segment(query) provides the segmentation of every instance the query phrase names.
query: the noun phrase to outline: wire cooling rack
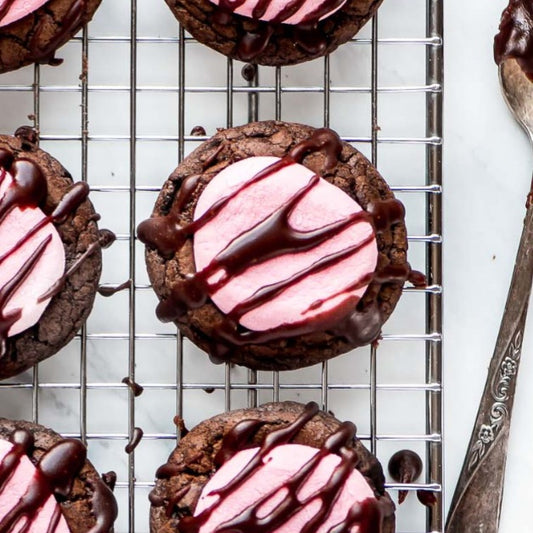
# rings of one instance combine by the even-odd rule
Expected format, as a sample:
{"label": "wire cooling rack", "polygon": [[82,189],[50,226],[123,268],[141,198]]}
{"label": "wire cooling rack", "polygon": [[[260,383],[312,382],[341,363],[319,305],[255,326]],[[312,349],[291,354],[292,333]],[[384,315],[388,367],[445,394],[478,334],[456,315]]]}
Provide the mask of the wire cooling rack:
{"label": "wire cooling rack", "polygon": [[[89,445],[89,456],[99,471],[115,470],[118,475],[116,493],[120,508],[116,532],[148,532],[148,496],[156,469],[174,448],[177,431],[172,419],[177,413],[189,427],[223,410],[279,400],[317,401],[323,408],[357,423],[359,435],[385,466],[393,452],[403,448],[415,449],[424,459],[423,478],[408,487],[412,493],[397,511],[397,532],[443,531],[442,498],[441,248],[442,0],[386,0],[377,15],[355,39],[327,58],[288,68],[260,68],[252,83],[241,76],[242,63],[229,60],[195,42],[181,30],[162,0],[104,0],[91,25],[58,52],[66,61],[59,67],[30,67],[0,77],[0,129],[7,134],[29,120],[40,132],[41,146],[62,161],[75,178],[90,182],[93,202],[102,216],[101,227],[110,227],[118,236],[116,244],[104,254],[103,286],[113,288],[131,280],[130,285],[107,299],[99,295],[86,326],[69,346],[34,370],[0,384],[0,416],[35,420],[69,436],[81,437]],[[379,347],[360,349],[322,365],[289,373],[253,372],[237,367],[214,366],[171,326],[159,324],[154,315],[156,302],[144,269],[143,248],[134,238],[136,225],[148,216],[161,184],[182,158],[206,138],[188,133],[201,125],[210,137],[216,128],[271,118],[330,126],[375,162],[407,209],[411,264],[426,272],[429,283],[426,289],[406,288],[401,302],[386,326]],[[438,502],[428,509],[418,502],[414,489],[434,491]],[[142,427],[145,436],[131,454],[123,450],[137,432]],[[140,396],[121,381],[127,377],[145,388]],[[393,499],[402,486],[387,479]]]}

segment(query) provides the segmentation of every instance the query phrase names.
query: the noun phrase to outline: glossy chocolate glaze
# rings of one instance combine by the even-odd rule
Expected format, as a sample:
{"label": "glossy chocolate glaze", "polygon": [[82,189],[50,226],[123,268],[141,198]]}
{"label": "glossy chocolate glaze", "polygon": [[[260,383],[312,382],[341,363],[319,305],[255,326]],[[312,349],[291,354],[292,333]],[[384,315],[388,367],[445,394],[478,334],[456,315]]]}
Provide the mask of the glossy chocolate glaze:
{"label": "glossy chocolate glaze", "polygon": [[128,443],[125,448],[125,452],[130,455],[135,449],[141,441],[144,434],[143,430],[139,427],[135,427],[132,434],[130,441]]}
{"label": "glossy chocolate glaze", "polygon": [[130,389],[135,397],[139,396],[143,393],[144,389],[143,387],[134,381],[132,381],[129,377],[125,377],[122,379],[122,383],[126,384]]}
{"label": "glossy chocolate glaze", "polygon": [[417,490],[416,495],[417,493],[417,498],[421,504],[422,504],[427,507],[431,507],[437,503],[437,498],[434,492],[432,491],[423,490],[419,489],[421,490]]}
{"label": "glossy chocolate glaze", "polygon": [[255,78],[257,74],[257,66],[253,64],[247,63],[247,64],[243,66],[241,70],[241,74],[244,80],[248,82],[252,82]]}
{"label": "glossy chocolate glaze", "polygon": [[[44,204],[47,196],[47,183],[42,171],[36,163],[22,157],[15,158],[14,154],[8,149],[0,148],[0,184],[5,179],[8,172],[12,175],[13,182],[0,200],[0,224],[13,208],[35,208]],[[8,331],[21,316],[21,310],[15,310],[9,313],[5,313],[5,307],[11,297],[31,272],[45,251],[52,237],[47,236],[37,247],[21,270],[5,285],[0,287],[0,358],[5,354]],[[89,188],[86,183],[80,182],[74,184],[60,201],[52,213],[44,218],[32,228],[28,228],[27,232],[10,250],[3,250],[0,254],[0,264],[15,253],[37,232],[49,222],[60,226],[85,201],[89,193]],[[109,235],[103,229],[100,242],[92,245],[73,263],[56,284],[38,298],[41,302],[59,293],[67,279],[98,246],[110,244],[114,238],[113,234]]]}
{"label": "glossy chocolate glaze", "polygon": [[[310,232],[300,232],[290,227],[288,220],[295,206],[318,182],[319,178],[315,175],[308,184],[265,220],[235,239],[202,270],[177,283],[166,298],[157,307],[157,316],[164,322],[177,320],[190,310],[202,307],[209,297],[236,276],[250,266],[284,254],[309,250],[350,226],[364,221],[372,223],[377,233],[387,230],[394,224],[403,220],[405,212],[402,204],[394,199],[381,201],[360,212]],[[298,144],[283,158],[259,172],[233,192],[215,202],[202,216],[185,225],[180,223],[181,211],[190,200],[200,182],[199,176],[191,176],[183,181],[171,211],[168,215],[150,218],[138,226],[138,238],[150,247],[157,249],[165,258],[172,258],[188,238],[210,221],[240,192],[289,165],[302,162],[308,154],[319,151],[325,153],[325,170],[332,170],[336,165],[342,149],[342,142],[335,133],[327,129],[316,130],[311,138]],[[304,271],[276,284],[264,287],[246,301],[239,304],[214,327],[209,352],[214,361],[224,360],[231,347],[271,341],[311,333],[317,330],[316,322],[305,318],[300,322],[260,332],[248,330],[239,325],[239,318],[296,283],[305,276],[326,268],[359,252],[370,240],[320,259]],[[380,332],[382,319],[374,297],[363,306],[355,302],[351,311],[340,319],[333,313],[319,324],[320,331],[332,331],[348,340],[355,346],[364,345],[376,339]],[[387,266],[369,276],[356,280],[333,298],[370,284],[376,296],[382,283],[403,284],[412,273],[408,264],[399,266]],[[226,273],[212,284],[208,280],[221,268]],[[320,308],[329,298],[314,302],[309,310]]]}
{"label": "glossy chocolate glaze", "polygon": [[117,473],[113,471],[109,471],[109,472],[101,474],[102,481],[108,486],[111,491],[113,491],[115,487],[117,479]]}
{"label": "glossy chocolate glaze", "polygon": [[[79,474],[86,461],[86,449],[80,441],[73,439],[64,439],[54,445],[42,455],[36,467],[36,472],[31,484],[24,495],[17,503],[0,521],[0,533],[10,533],[19,529],[21,519],[26,518],[26,524],[19,530],[24,532],[29,529],[41,507],[52,494],[60,500],[68,499],[71,493],[75,477]],[[88,533],[108,533],[117,515],[116,501],[110,490],[102,481],[98,480],[93,487],[92,510],[97,523]],[[15,430],[10,438],[13,448],[0,462],[0,494],[5,488],[8,480],[17,468],[21,458],[25,455],[31,456],[34,444],[33,435],[27,430]],[[60,511],[57,511],[52,518],[46,533],[52,533],[56,530],[60,517]]]}
{"label": "glossy chocolate glaze", "polygon": [[0,23],[9,11],[15,0],[4,0],[4,2],[2,6],[0,6]]}
{"label": "glossy chocolate glaze", "polygon": [[[421,458],[417,453],[411,450],[405,449],[397,452],[390,458],[388,465],[389,473],[394,480],[400,483],[408,484],[416,481],[422,473],[423,465]],[[399,504],[403,503],[408,493],[406,490],[399,490]]]}
{"label": "glossy chocolate glaze", "polygon": [[508,6],[503,12],[499,28],[499,32],[496,36],[494,42],[494,57],[497,65],[509,58],[515,58],[526,75],[533,81],[533,3],[529,0],[511,0]]}
{"label": "glossy chocolate glaze", "polygon": [[190,134],[192,136],[206,136],[206,131],[204,127],[198,125],[192,128]]}
{"label": "glossy chocolate glaze", "polygon": [[110,297],[117,293],[127,289],[131,288],[132,284],[131,280],[128,280],[114,287],[101,286],[97,289],[99,294],[105,297]]}
{"label": "glossy chocolate glaze", "polygon": [[[357,465],[359,460],[356,452],[349,446],[355,436],[355,427],[352,423],[344,422],[339,429],[329,436],[320,450],[287,481],[273,488],[271,493],[258,500],[230,521],[216,528],[212,533],[269,533],[283,525],[294,514],[295,510],[306,505],[313,499],[319,499],[320,505],[300,533],[314,533],[322,522],[326,520],[334,503],[350,474]],[[292,423],[267,434],[257,452],[243,469],[227,484],[212,494],[220,496],[214,503],[196,516],[188,516],[181,519],[178,525],[179,531],[186,533],[198,533],[227,495],[236,490],[261,467],[264,459],[271,450],[277,446],[289,443],[318,412],[318,405],[310,402],[299,417]],[[374,499],[368,499],[350,509],[343,521],[330,529],[328,533],[347,533],[359,525],[359,533],[380,533],[384,517],[389,516],[393,511],[391,502]],[[225,435],[220,449],[215,458],[215,464],[220,465],[227,461],[239,451],[253,446],[252,439],[254,435],[263,424],[257,420],[244,420],[238,424]],[[323,457],[334,452],[341,457],[341,461],[326,484],[306,500],[300,501],[297,496],[302,485],[317,467]],[[258,512],[262,505],[275,493],[285,489],[286,495],[283,501],[267,515],[258,517]],[[167,516],[171,516],[175,505],[188,493],[189,487],[185,486],[167,501]],[[158,478],[166,478],[178,473],[187,465],[165,465],[158,470]],[[160,505],[165,502],[156,502]]]}
{"label": "glossy chocolate glaze", "polygon": [[[93,490],[92,503],[92,511],[97,523],[88,533],[111,533],[113,530],[113,525],[118,515],[118,506],[111,487],[101,479],[97,479],[93,482],[89,482]],[[113,472],[115,479],[113,482],[113,487],[116,480],[116,474]]]}
{"label": "glossy chocolate glaze", "polygon": [[[290,0],[275,18],[271,21],[260,21],[258,30],[252,31],[246,31],[241,35],[236,47],[236,54],[241,61],[252,61],[266,49],[277,26],[284,23],[292,16],[305,4],[307,0]],[[315,9],[304,17],[299,24],[293,26],[293,35],[296,45],[312,55],[319,55],[326,47],[326,41],[318,26],[320,19],[343,4],[345,0],[324,0]],[[213,16],[213,22],[217,24],[226,25],[230,24],[235,10],[243,4],[245,0],[220,0],[219,4],[215,9]],[[266,12],[272,3],[272,0],[259,0],[252,13],[252,18],[258,21]]]}

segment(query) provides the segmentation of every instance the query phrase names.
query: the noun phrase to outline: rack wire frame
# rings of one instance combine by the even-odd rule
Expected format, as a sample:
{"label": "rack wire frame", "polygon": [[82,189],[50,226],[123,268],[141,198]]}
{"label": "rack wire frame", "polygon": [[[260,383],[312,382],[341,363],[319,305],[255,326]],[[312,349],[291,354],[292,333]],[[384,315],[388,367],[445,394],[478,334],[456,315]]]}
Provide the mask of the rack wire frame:
{"label": "rack wire frame", "polygon": [[[177,415],[181,417],[184,409],[184,391],[197,389],[216,388],[224,390],[224,410],[232,409],[232,391],[246,390],[248,406],[257,406],[259,393],[269,390],[273,401],[279,401],[281,391],[304,389],[319,391],[323,410],[328,410],[330,392],[338,390],[368,389],[370,400],[370,433],[360,436],[374,453],[378,440],[419,441],[426,444],[425,481],[411,484],[389,483],[388,488],[394,491],[402,489],[432,491],[438,501],[426,510],[426,531],[442,533],[444,525],[443,512],[442,341],[442,150],[443,46],[443,0],[426,0],[426,38],[378,39],[378,14],[372,20],[371,39],[355,38],[353,42],[371,45],[371,135],[367,137],[343,137],[348,143],[370,143],[372,163],[377,164],[379,143],[420,144],[425,146],[426,184],[393,188],[397,191],[423,193],[426,198],[426,234],[410,236],[408,241],[425,243],[427,288],[405,288],[405,291],[425,292],[426,328],[425,334],[391,334],[383,336],[383,341],[411,341],[424,344],[426,353],[426,380],[424,385],[416,384],[386,385],[377,382],[378,346],[370,348],[369,384],[342,384],[330,382],[327,362],[322,365],[320,383],[281,383],[279,373],[273,371],[270,382],[259,381],[256,371],[248,371],[247,383],[232,383],[230,366],[226,364],[224,381],[217,384],[184,381],[183,339],[179,333],[137,333],[136,298],[141,291],[150,290],[149,285],[136,283],[136,227],[137,193],[156,192],[158,187],[139,186],[137,180],[137,146],[140,141],[167,141],[176,143],[179,161],[184,157],[187,143],[208,138],[187,135],[185,125],[185,96],[190,93],[218,92],[226,95],[226,127],[233,127],[235,94],[246,93],[248,102],[248,121],[258,120],[260,98],[265,94],[275,94],[275,119],[282,120],[282,94],[293,92],[317,93],[323,96],[323,126],[330,126],[330,100],[332,94],[367,92],[365,87],[331,87],[329,56],[323,60],[323,85],[300,87],[283,86],[280,67],[275,69],[275,84],[261,85],[257,75],[248,87],[235,86],[233,61],[228,58],[225,84],[213,87],[187,87],[185,69],[188,47],[194,40],[179,27],[177,38],[138,37],[138,0],[131,0],[130,37],[90,37],[87,28],[74,40],[81,41],[83,64],[88,65],[90,43],[127,43],[130,51],[130,78],[128,86],[90,86],[86,70],[77,85],[42,85],[41,66],[35,65],[33,85],[0,85],[0,99],[3,92],[33,92],[33,125],[40,132],[41,95],[48,92],[81,92],[80,134],[76,135],[40,134],[41,141],[78,141],[81,145],[81,179],[87,182],[89,167],[89,141],[129,141],[129,186],[99,185],[92,187],[93,191],[108,193],[129,192],[129,231],[116,237],[128,243],[128,267],[131,286],[128,290],[128,333],[88,333],[84,326],[80,333],[80,383],[56,383],[40,381],[38,365],[33,371],[31,383],[12,381],[0,384],[0,389],[31,389],[33,421],[40,422],[40,392],[47,389],[70,389],[79,391],[79,432],[65,435],[81,438],[87,445],[96,440],[132,440],[136,426],[136,398],[132,390],[128,388],[128,433],[89,433],[87,427],[88,391],[124,389],[125,384],[89,382],[87,370],[87,342],[93,339],[120,339],[128,342],[128,379],[136,382],[136,341],[143,340],[175,339],[177,384],[173,385],[157,383],[141,383],[146,390],[174,390]],[[382,390],[420,391],[425,395],[426,433],[422,435],[380,435],[377,428],[377,393]],[[383,137],[378,134],[378,93],[412,92],[424,93],[426,98],[426,137]],[[380,87],[378,77],[378,45],[387,44],[417,44],[426,48],[426,84],[396,87]],[[176,93],[178,100],[178,133],[177,137],[139,135],[137,125],[138,95],[146,92]],[[178,48],[178,82],[176,87],[143,86],[138,83],[138,47],[139,43],[174,43]],[[91,135],[89,128],[89,95],[93,92],[127,93],[129,97],[129,135]],[[118,479],[117,488],[128,492],[128,532],[142,531],[146,524],[137,524],[135,511],[137,490],[153,486],[151,480],[137,480],[134,452],[128,455],[127,479]],[[145,434],[143,439],[174,440],[180,437],[178,432]]]}

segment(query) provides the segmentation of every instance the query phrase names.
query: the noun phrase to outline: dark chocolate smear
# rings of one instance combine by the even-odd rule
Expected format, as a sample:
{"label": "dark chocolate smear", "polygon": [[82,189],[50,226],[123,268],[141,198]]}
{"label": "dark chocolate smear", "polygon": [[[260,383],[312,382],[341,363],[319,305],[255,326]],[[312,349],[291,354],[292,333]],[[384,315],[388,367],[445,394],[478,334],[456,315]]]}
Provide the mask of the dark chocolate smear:
{"label": "dark chocolate smear", "polygon": [[437,498],[434,492],[433,491],[421,490],[417,490],[416,494],[418,499],[420,503],[427,507],[431,507],[437,503]]}
{"label": "dark chocolate smear", "polygon": [[512,58],[516,59],[519,64],[526,75],[533,81],[533,3],[529,0],[510,0],[509,4],[503,12],[499,28],[499,32],[494,39],[494,59],[499,66],[505,59]]}
{"label": "dark chocolate smear", "polygon": [[[405,484],[411,483],[416,481],[422,473],[423,464],[419,455],[411,450],[405,449],[397,452],[390,458],[388,465],[389,473],[394,480],[400,483]],[[407,496],[408,492],[407,490],[400,490],[399,493],[398,503],[402,504]]]}
{"label": "dark chocolate smear", "polygon": [[257,74],[257,66],[253,64],[248,63],[242,67],[241,74],[244,80],[248,82],[252,82],[255,78]]}
{"label": "dark chocolate smear", "polygon": [[139,427],[135,427],[132,434],[131,438],[127,445],[125,447],[125,451],[127,454],[131,454],[135,449],[141,441],[144,434],[143,430]]}
{"label": "dark chocolate smear", "polygon": [[144,389],[143,387],[128,377],[124,377],[122,380],[122,383],[126,384],[130,389],[135,397],[139,396],[143,393]]}
{"label": "dark chocolate smear", "polygon": [[191,136],[206,136],[206,129],[201,126],[196,126],[194,127],[193,127],[190,133]]}
{"label": "dark chocolate smear", "polygon": [[39,138],[37,131],[33,127],[29,126],[21,126],[15,131],[14,135],[21,141],[23,150],[29,150],[33,148],[38,144]]}
{"label": "dark chocolate smear", "polygon": [[117,473],[113,471],[109,471],[109,472],[101,474],[101,477],[104,483],[108,486],[111,491],[114,491],[117,479]]}
{"label": "dark chocolate smear", "polygon": [[94,481],[87,481],[93,490],[93,494],[91,499],[92,511],[97,523],[90,529],[88,533],[110,533],[114,523],[118,515],[118,508],[116,500],[110,487],[105,482],[97,478]]}
{"label": "dark chocolate smear", "polygon": [[127,289],[131,288],[132,285],[131,280],[128,280],[117,286],[113,287],[105,286],[99,286],[98,291],[99,294],[105,297],[110,297],[117,293]]}

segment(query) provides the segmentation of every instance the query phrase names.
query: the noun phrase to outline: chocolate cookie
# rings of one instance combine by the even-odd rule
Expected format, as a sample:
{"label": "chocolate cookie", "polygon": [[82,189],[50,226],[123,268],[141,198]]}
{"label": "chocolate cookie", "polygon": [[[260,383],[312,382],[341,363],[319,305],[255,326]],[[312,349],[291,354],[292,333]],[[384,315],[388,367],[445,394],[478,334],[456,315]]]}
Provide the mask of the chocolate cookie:
{"label": "chocolate cookie", "polygon": [[14,421],[0,418],[0,511],[0,530],[8,532],[16,530],[27,519],[30,525],[28,531],[56,533],[110,533],[117,514],[117,505],[111,489],[105,484],[86,457],[86,448],[79,440],[64,439],[52,430],[39,425],[23,421]]}
{"label": "chocolate cookie", "polygon": [[[394,529],[394,506],[384,487],[384,476],[378,460],[354,437],[356,427],[349,423],[341,423],[331,415],[320,411],[314,402],[306,406],[294,402],[268,403],[256,409],[241,409],[216,416],[200,424],[182,438],[166,463],[158,469],[156,484],[150,496],[151,508],[150,533],[191,532],[202,526],[205,532],[231,531],[237,533],[270,533],[284,527],[293,533],[305,530],[297,511],[312,501],[321,500],[322,506],[302,515],[308,531],[323,533],[327,531],[349,532],[358,524],[360,533],[392,533]],[[256,518],[260,507],[261,519]]]}
{"label": "chocolate cookie", "polygon": [[193,36],[199,41],[231,58],[263,65],[277,66],[295,64],[322,56],[333,51],[340,45],[351,39],[376,11],[382,0],[329,0],[318,2],[311,0],[300,0],[296,2],[285,2],[246,0],[235,2],[228,0],[166,0],[174,15]]}
{"label": "chocolate cookie", "polygon": [[35,62],[56,65],[62,62],[53,56],[56,50],[64,44],[72,37],[89,21],[102,0],[5,0],[0,3],[0,73],[10,71]]}
{"label": "chocolate cookie", "polygon": [[87,197],[89,189],[86,183],[74,183],[70,175],[57,160],[36,146],[35,133],[29,128],[20,128],[14,137],[0,135],[0,379],[13,376],[55,353],[75,335],[90,312],[98,285],[101,268],[101,248],[110,244],[115,239],[111,232],[98,230],[97,221],[99,217]]}
{"label": "chocolate cookie", "polygon": [[146,258],[149,275],[160,302],[156,312],[162,321],[174,321],[185,335],[218,361],[229,361],[256,369],[277,370],[305,367],[376,340],[399,298],[405,280],[421,283],[406,261],[407,244],[403,205],[394,198],[387,184],[364,156],[329,129],[317,130],[303,125],[269,121],[223,130],[188,156],[164,184],[151,218],[138,227],[138,237],[147,244]]}

